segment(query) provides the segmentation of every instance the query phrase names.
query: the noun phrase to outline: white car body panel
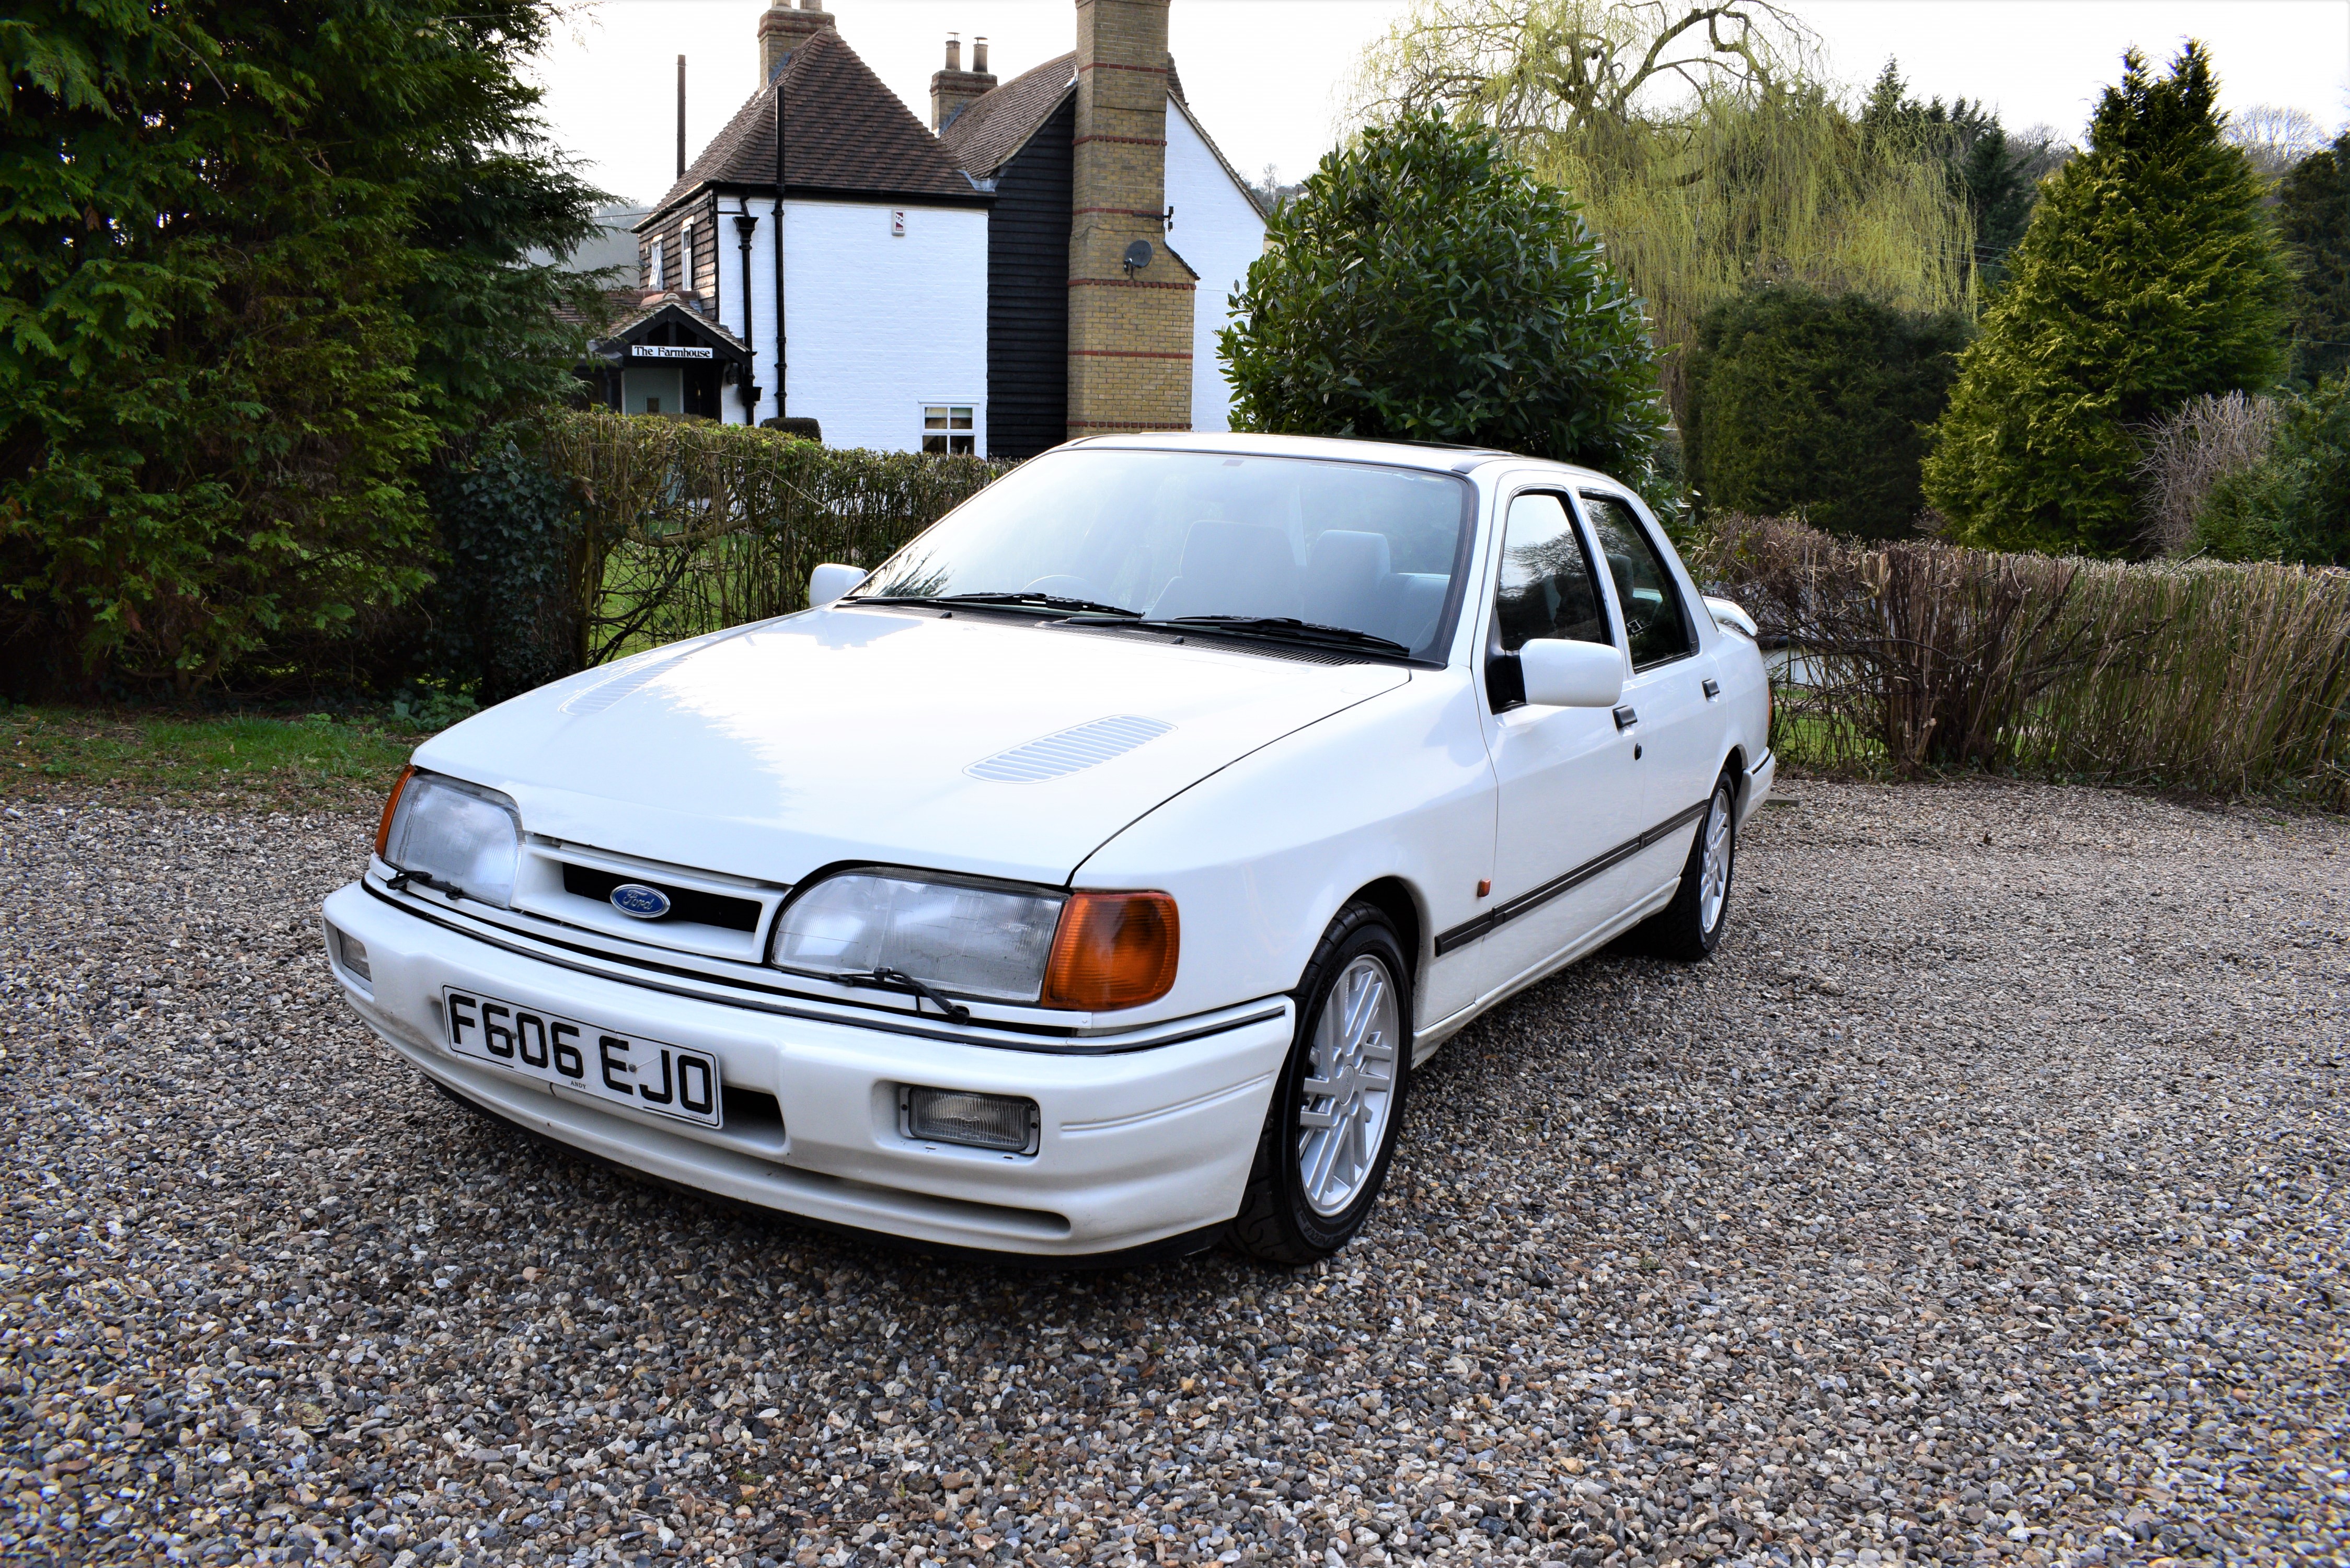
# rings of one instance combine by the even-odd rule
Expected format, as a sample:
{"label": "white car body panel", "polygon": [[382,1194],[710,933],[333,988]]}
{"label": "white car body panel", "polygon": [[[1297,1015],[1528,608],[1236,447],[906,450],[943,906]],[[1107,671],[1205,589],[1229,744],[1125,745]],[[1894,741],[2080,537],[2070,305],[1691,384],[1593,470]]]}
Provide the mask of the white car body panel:
{"label": "white car body panel", "polygon": [[[370,976],[328,952],[352,1005],[379,1035],[446,1088],[547,1136],[652,1174],[813,1220],[942,1244],[1066,1257],[1191,1243],[1233,1216],[1296,1022],[1291,990],[1336,911],[1367,889],[1392,909],[1415,957],[1415,1058],[1489,1007],[1652,914],[1674,894],[1694,834],[1686,817],[1731,766],[1742,820],[1772,787],[1767,674],[1752,638],[1709,612],[1679,561],[1665,554],[1699,643],[1693,655],[1626,676],[1627,729],[1603,710],[1493,709],[1484,668],[1503,506],[1524,486],[1628,495],[1599,474],[1522,459],[1347,441],[1201,435],[1107,438],[1094,444],[1367,461],[1461,473],[1479,492],[1464,599],[1441,665],[1040,626],[987,614],[835,606],[689,641],[569,679],[483,713],[420,747],[416,764],[514,797],[544,887],[555,856],[753,899],[758,929],[667,944],[598,906],[556,920],[546,903],[494,910],[398,882],[381,861],[327,901],[328,927],[365,946]],[[1165,891],[1181,912],[1180,958],[1171,990],[1149,1005],[1097,1015],[977,1002],[959,1024],[910,996],[783,974],[762,962],[775,909],[820,871],[868,863],[1055,888]],[[443,985],[712,1054],[728,1089],[775,1106],[712,1131],[615,1108],[456,1056],[441,1041]],[[1040,1107],[1036,1150],[1015,1156],[922,1142],[901,1132],[894,1106],[903,1084],[1027,1096]],[[1166,726],[1129,749],[1057,776],[1012,781],[971,771],[1013,748],[1116,717]],[[1596,856],[1607,863],[1562,892],[1544,889]]]}
{"label": "white car body panel", "polygon": [[[530,831],[648,859],[792,884],[820,867],[844,862],[879,862],[1060,885],[1094,849],[1171,794],[1258,748],[1409,679],[1392,664],[1310,664],[1205,645],[1173,647],[1111,635],[1047,634],[972,615],[942,620],[872,610],[817,609],[707,639],[681,655],[665,649],[616,678],[601,670],[551,685],[468,720],[420,747],[415,763],[513,794]],[[973,778],[966,770],[1008,750],[1107,717],[1152,718],[1172,728],[1125,754],[1059,778],[1007,784]]]}

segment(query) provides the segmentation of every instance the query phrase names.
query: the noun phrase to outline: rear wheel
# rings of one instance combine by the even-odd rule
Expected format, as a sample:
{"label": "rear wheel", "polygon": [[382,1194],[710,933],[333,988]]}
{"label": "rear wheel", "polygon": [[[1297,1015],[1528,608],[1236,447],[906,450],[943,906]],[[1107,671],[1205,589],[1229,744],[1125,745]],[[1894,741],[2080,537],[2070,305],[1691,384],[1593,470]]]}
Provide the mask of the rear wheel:
{"label": "rear wheel", "polygon": [[1692,962],[1705,959],[1715,950],[1725,926],[1736,851],[1735,779],[1726,769],[1716,785],[1696,833],[1673,902],[1640,928],[1641,945],[1658,957]]}
{"label": "rear wheel", "polygon": [[1233,1234],[1240,1250],[1263,1262],[1291,1266],[1310,1262],[1337,1251],[1358,1231],[1374,1206],[1392,1157],[1409,1073],[1410,968],[1388,918],[1371,905],[1358,903],[1343,909],[1321,940],[1295,994],[1300,1002],[1298,1028],[1274,1094]]}

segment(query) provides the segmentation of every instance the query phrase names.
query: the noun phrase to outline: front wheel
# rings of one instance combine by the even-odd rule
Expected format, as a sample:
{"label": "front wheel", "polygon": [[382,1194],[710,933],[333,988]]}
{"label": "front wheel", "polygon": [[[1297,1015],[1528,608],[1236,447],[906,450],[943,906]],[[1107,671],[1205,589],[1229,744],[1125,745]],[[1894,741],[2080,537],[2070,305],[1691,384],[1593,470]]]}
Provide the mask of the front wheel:
{"label": "front wheel", "polygon": [[1718,781],[1697,830],[1677,893],[1668,907],[1641,926],[1642,945],[1657,956],[1690,963],[1709,957],[1717,946],[1725,925],[1736,852],[1735,788],[1732,775],[1727,770]]}
{"label": "front wheel", "polygon": [[1232,1235],[1241,1251],[1263,1262],[1294,1267],[1337,1251],[1359,1231],[1374,1205],[1393,1155],[1410,1066],[1410,967],[1387,915],[1365,903],[1342,909],[1318,946],[1295,994],[1300,1003],[1298,1029],[1275,1091]]}

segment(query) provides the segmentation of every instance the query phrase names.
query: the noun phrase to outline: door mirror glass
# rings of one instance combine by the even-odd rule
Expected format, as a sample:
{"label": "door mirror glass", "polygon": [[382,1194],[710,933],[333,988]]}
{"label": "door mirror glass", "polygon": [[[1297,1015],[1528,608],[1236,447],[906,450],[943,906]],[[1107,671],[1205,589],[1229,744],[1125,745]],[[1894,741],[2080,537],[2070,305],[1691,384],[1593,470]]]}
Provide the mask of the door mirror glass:
{"label": "door mirror glass", "polygon": [[1624,656],[1611,645],[1575,640],[1534,638],[1517,649],[1526,703],[1531,706],[1596,708],[1612,708],[1620,701],[1625,680]]}
{"label": "door mirror glass", "polygon": [[1696,651],[1696,636],[1665,559],[1629,504],[1619,497],[1586,492],[1581,498],[1612,578],[1627,631],[1632,668],[1636,670]]}
{"label": "door mirror glass", "polygon": [[808,597],[809,607],[821,607],[839,598],[863,582],[868,575],[864,568],[842,564],[826,564],[816,566],[811,576]]}

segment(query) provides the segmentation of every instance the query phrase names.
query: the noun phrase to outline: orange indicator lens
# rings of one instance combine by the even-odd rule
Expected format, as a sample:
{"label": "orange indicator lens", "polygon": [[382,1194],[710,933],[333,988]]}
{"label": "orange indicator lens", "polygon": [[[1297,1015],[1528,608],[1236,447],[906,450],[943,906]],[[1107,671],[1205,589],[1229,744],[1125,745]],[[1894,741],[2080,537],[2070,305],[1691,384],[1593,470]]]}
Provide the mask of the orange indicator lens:
{"label": "orange indicator lens", "polygon": [[1134,1007],[1157,1000],[1171,989],[1178,968],[1180,932],[1176,903],[1161,892],[1078,892],[1069,898],[1060,918],[1047,966],[1042,1004],[1047,1007],[1097,1012]]}
{"label": "orange indicator lens", "polygon": [[389,835],[400,799],[406,785],[416,771],[412,765],[404,768],[395,782],[383,808],[374,843],[374,852],[379,858],[385,858],[387,855]]}

